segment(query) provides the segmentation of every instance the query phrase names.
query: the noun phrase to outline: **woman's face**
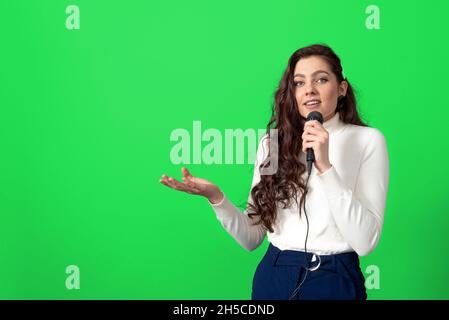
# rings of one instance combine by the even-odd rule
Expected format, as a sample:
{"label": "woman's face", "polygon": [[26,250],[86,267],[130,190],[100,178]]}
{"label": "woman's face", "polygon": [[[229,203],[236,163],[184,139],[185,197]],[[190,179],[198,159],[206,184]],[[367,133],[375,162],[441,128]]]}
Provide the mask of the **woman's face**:
{"label": "woman's face", "polygon": [[[319,111],[323,116],[325,122],[334,116],[337,105],[338,97],[346,94],[347,86],[347,82],[343,81],[339,84],[335,76],[331,71],[328,64],[323,58],[316,56],[311,56],[306,58],[301,58],[296,64],[294,72],[295,94],[296,100],[299,110],[300,115],[305,118],[311,111]],[[306,105],[307,101],[318,100],[318,104]]]}

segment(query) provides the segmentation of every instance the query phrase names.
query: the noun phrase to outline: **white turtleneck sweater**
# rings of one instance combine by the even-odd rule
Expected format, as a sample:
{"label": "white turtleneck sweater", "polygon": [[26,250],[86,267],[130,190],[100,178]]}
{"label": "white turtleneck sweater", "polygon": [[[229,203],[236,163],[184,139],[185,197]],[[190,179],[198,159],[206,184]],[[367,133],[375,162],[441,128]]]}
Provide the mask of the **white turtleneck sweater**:
{"label": "white turtleneck sweater", "polygon": [[[306,210],[309,221],[309,235],[307,241],[307,251],[321,255],[326,255],[354,251],[361,256],[368,255],[376,246],[379,240],[383,225],[389,176],[389,162],[386,141],[383,135],[378,129],[348,124],[341,122],[338,111],[332,118],[322,124],[329,133],[329,159],[331,167],[320,175],[313,164],[308,184],[310,189],[306,196]],[[266,235],[272,244],[282,250],[297,250],[304,251],[307,224],[303,208],[301,217],[299,217],[299,209],[293,199],[291,208],[284,209],[278,204],[277,218],[273,227],[273,234],[262,225],[252,226],[252,222],[259,219],[250,219],[246,209],[243,213],[225,196],[219,203],[214,204],[209,202],[216,214],[217,218],[230,235],[242,246],[249,251],[256,249],[263,241]],[[251,189],[260,181],[259,166],[268,155],[268,138],[266,134],[260,140],[257,152]],[[306,154],[301,151],[301,161],[305,163]],[[252,203],[251,193],[247,201]],[[305,182],[307,178],[307,171],[303,177]]]}

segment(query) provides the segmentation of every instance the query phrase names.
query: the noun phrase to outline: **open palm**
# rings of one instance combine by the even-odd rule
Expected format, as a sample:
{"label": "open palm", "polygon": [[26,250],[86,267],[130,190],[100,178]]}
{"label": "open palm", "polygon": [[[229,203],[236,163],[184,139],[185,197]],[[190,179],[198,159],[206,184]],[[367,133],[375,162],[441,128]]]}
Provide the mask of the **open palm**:
{"label": "open palm", "polygon": [[182,170],[183,178],[182,176],[183,183],[171,177],[166,176],[165,174],[161,176],[160,182],[168,187],[176,190],[185,192],[190,194],[199,195],[203,196],[207,198],[212,202],[218,202],[221,192],[219,188],[214,184],[208,180],[193,176],[187,169],[188,168],[183,167]]}

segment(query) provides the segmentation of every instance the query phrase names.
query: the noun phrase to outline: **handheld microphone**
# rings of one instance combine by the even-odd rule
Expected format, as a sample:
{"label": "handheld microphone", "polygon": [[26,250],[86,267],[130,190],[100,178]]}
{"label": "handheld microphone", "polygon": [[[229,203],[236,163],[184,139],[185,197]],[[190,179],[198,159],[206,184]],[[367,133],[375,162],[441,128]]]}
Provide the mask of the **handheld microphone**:
{"label": "handheld microphone", "polygon": [[[309,176],[310,176],[312,165],[312,164],[315,160],[313,148],[307,148],[307,154],[306,158],[307,162],[307,168]],[[308,114],[306,121],[315,120],[319,121],[322,125],[323,123],[323,117],[321,113],[317,111],[313,111]]]}

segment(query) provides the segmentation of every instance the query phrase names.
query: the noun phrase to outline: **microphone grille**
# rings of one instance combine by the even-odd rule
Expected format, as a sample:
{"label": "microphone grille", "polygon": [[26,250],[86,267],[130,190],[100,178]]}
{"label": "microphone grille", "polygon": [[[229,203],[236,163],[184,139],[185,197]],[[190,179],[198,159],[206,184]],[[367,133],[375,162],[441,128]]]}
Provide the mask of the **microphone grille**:
{"label": "microphone grille", "polygon": [[306,121],[315,120],[319,121],[322,125],[323,123],[323,117],[321,113],[317,111],[313,111],[308,114],[307,119]]}

